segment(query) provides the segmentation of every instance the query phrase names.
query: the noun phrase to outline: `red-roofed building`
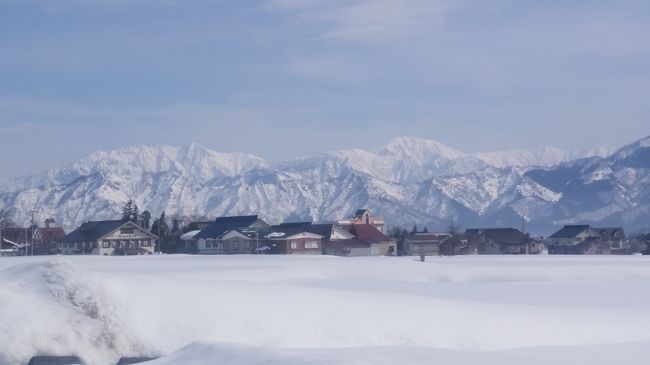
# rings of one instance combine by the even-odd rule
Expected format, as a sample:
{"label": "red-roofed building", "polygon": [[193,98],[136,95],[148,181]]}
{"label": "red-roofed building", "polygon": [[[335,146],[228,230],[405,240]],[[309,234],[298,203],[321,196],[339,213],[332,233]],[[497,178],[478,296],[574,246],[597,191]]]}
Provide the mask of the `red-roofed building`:
{"label": "red-roofed building", "polygon": [[396,241],[382,233],[373,224],[351,224],[343,227],[355,238],[343,241],[331,241],[329,245],[337,249],[340,247],[347,247],[345,256],[373,256],[396,255]]}

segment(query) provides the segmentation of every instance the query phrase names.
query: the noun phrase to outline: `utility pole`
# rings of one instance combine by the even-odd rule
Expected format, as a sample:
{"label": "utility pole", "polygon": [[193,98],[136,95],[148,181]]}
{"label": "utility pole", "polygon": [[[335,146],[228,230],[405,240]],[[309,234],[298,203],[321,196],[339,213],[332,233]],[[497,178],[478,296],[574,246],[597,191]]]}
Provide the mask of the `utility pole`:
{"label": "utility pole", "polygon": [[34,254],[34,215],[36,211],[36,206],[35,206],[32,211],[31,214],[31,224],[30,228],[31,240],[31,256],[35,255]]}
{"label": "utility pole", "polygon": [[4,255],[1,250],[2,250],[2,241],[3,243],[2,236],[2,232],[4,216],[0,216],[0,256],[2,256]]}
{"label": "utility pole", "polygon": [[162,237],[161,239],[160,232],[161,220],[159,216],[157,227],[158,235],[158,252],[161,253]]}

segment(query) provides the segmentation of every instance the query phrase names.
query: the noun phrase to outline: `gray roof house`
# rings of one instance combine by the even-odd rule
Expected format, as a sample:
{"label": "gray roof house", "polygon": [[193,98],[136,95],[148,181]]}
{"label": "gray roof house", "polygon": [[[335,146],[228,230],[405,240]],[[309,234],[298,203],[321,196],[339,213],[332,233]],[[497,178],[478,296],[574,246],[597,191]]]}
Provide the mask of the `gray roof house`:
{"label": "gray roof house", "polygon": [[154,253],[154,249],[155,243],[158,237],[146,229],[131,221],[113,220],[108,220],[104,221],[91,221],[84,223],[78,228],[67,235],[60,240],[57,245],[59,250],[62,254],[82,254],[105,255],[125,255],[148,254]]}
{"label": "gray roof house", "polygon": [[264,230],[269,228],[270,226],[256,215],[249,215],[247,216],[235,216],[219,217],[195,235],[193,237],[196,241],[196,247],[199,254],[247,254],[254,253],[260,246],[260,239],[262,239]]}
{"label": "gray roof house", "polygon": [[463,253],[468,254],[474,253],[479,254],[539,254],[542,248],[542,244],[532,238],[528,235],[514,228],[484,228],[478,229],[467,229],[460,239],[465,242],[465,246]]}
{"label": "gray roof house", "polygon": [[625,234],[622,227],[614,227],[598,228],[587,225],[566,225],[561,229],[548,237],[549,254],[609,254],[614,251],[622,249],[625,238]]}

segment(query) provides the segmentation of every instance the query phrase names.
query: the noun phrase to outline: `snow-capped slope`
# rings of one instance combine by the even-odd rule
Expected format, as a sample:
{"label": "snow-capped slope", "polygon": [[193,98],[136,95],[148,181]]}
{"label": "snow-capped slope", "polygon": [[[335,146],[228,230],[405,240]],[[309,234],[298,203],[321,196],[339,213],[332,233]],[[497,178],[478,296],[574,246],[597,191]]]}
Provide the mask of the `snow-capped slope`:
{"label": "snow-capped slope", "polygon": [[526,150],[517,149],[474,154],[474,156],[491,166],[501,168],[512,166],[527,167],[531,166],[544,167],[550,167],[565,162],[577,159],[596,156],[599,157],[607,157],[612,154],[613,150],[606,147],[602,147],[586,150],[578,150],[568,151],[553,147],[544,147],[536,149]]}
{"label": "snow-capped slope", "polygon": [[[368,207],[392,224],[428,224],[433,228],[443,228],[452,216],[464,226],[483,225],[501,225],[520,226],[522,216],[533,229],[544,231],[564,222],[603,222],[620,225],[638,225],[650,212],[649,142],[647,138],[625,147],[608,157],[591,156],[564,162],[572,154],[555,149],[466,154],[437,142],[413,138],[397,138],[377,152],[351,149],[273,164],[251,155],[218,153],[196,144],[183,147],[161,146],[142,146],[97,152],[67,166],[28,177],[2,180],[0,196],[0,211],[9,211],[9,215],[19,223],[27,222],[33,209],[37,222],[52,217],[67,228],[72,228],[89,219],[105,219],[119,217],[122,206],[130,199],[156,216],[164,211],[169,215],[208,217],[231,214],[259,214],[272,223],[297,219],[328,220],[346,217],[359,207]],[[551,167],[538,168],[557,161],[564,161]],[[589,153],[604,153],[604,149]]]}

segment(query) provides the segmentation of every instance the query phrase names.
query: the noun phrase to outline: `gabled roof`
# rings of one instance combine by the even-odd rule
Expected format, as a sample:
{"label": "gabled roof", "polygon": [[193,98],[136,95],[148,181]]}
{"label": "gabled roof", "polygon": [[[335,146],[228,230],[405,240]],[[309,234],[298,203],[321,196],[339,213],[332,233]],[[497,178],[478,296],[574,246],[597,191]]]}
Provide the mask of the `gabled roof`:
{"label": "gabled roof", "polygon": [[614,239],[612,240],[624,239],[625,235],[624,231],[622,227],[615,227],[595,228],[594,226],[593,230],[597,232],[600,236],[601,239],[610,240]]}
{"label": "gabled roof", "polygon": [[91,221],[84,223],[78,228],[61,239],[62,242],[86,242],[95,241],[104,236],[117,229],[128,222],[120,220],[109,220],[105,221]]}
{"label": "gabled roof", "polygon": [[180,236],[180,239],[183,240],[192,240],[196,234],[197,235],[200,231],[201,230],[194,230],[187,232]]}
{"label": "gabled roof", "polygon": [[335,225],[326,223],[324,224],[311,224],[311,225],[307,227],[308,232],[310,232],[319,235],[323,237],[323,240],[331,240],[332,233]]}
{"label": "gabled roof", "polygon": [[64,230],[60,227],[47,227],[45,228],[38,228],[40,236],[40,239],[46,241],[50,240],[53,241],[61,239],[66,235]]}
{"label": "gabled roof", "polygon": [[273,227],[300,227],[311,226],[312,224],[312,222],[310,221],[308,222],[285,222],[275,226]]}
{"label": "gabled roof", "polygon": [[499,244],[514,245],[520,245],[531,241],[531,238],[517,229],[511,228],[487,228],[485,229],[470,229],[466,230],[466,234],[471,239],[475,237],[483,236],[492,241]]}
{"label": "gabled roof", "polygon": [[280,225],[272,226],[268,229],[273,233],[280,233],[285,235],[281,237],[271,237],[274,238],[279,238],[286,237],[305,232],[309,232],[307,228],[309,226],[299,225],[292,225],[282,224]]}
{"label": "gabled roof", "polygon": [[202,238],[219,238],[225,233],[231,230],[249,227],[258,221],[259,219],[257,215],[251,215],[247,216],[239,216],[219,217],[204,229],[194,236],[195,239]]}
{"label": "gabled roof", "polygon": [[566,225],[561,229],[548,238],[574,238],[591,227],[588,225]]}
{"label": "gabled roof", "polygon": [[368,209],[360,209],[356,211],[354,215],[354,218],[357,218],[361,216],[366,212],[368,212]]}
{"label": "gabled roof", "polygon": [[25,242],[25,236],[30,237],[30,229],[21,228],[15,227],[8,228],[2,228],[2,238],[7,239],[14,242],[21,243]]}
{"label": "gabled roof", "polygon": [[375,244],[388,241],[392,241],[392,239],[381,232],[373,225],[369,224],[354,224],[349,227],[349,232],[355,236],[357,240],[370,244]]}

